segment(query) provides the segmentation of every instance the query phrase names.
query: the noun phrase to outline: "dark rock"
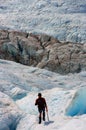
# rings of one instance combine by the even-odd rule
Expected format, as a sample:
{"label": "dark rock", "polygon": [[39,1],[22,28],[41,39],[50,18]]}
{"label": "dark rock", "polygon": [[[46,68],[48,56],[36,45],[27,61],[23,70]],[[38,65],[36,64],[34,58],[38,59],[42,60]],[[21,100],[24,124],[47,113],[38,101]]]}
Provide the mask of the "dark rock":
{"label": "dark rock", "polygon": [[25,33],[23,32],[9,31],[1,30],[0,33],[0,58],[10,60],[12,60],[26,65],[35,66],[42,68],[48,69],[48,70],[56,72],[63,74],[78,72],[79,72],[83,69],[86,69],[86,44],[81,44],[66,42],[63,43],[59,41],[53,37],[49,36],[45,34],[40,34],[38,35]]}

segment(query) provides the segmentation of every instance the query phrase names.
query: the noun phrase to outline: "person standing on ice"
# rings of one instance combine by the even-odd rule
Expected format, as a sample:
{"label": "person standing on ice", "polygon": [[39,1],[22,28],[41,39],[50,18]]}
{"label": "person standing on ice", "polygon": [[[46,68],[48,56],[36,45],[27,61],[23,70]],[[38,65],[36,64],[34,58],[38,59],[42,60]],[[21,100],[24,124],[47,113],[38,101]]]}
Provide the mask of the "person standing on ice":
{"label": "person standing on ice", "polygon": [[46,107],[46,112],[48,112],[48,110],[45,98],[43,98],[41,93],[38,93],[38,97],[35,102],[36,103],[34,104],[38,106],[39,116],[39,124],[41,124],[41,123],[42,113],[43,115],[43,121],[45,121],[45,109]]}

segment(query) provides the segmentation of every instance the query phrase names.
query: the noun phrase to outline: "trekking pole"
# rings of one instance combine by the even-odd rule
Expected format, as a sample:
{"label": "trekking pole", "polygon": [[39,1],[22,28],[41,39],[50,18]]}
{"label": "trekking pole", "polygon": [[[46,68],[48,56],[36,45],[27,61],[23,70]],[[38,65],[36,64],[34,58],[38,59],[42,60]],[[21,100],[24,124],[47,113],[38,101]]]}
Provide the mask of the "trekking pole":
{"label": "trekking pole", "polygon": [[49,117],[48,112],[47,110],[47,119],[49,122]]}

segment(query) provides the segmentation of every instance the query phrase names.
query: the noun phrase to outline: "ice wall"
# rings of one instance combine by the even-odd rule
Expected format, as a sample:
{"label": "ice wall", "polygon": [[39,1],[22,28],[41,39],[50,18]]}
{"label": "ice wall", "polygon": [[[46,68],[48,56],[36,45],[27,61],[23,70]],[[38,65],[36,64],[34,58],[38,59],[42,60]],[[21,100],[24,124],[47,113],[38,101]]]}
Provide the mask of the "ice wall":
{"label": "ice wall", "polygon": [[66,115],[70,116],[74,116],[79,115],[86,114],[86,87],[80,89],[79,90],[75,95],[75,97],[74,97],[72,102],[70,106],[67,108]]}

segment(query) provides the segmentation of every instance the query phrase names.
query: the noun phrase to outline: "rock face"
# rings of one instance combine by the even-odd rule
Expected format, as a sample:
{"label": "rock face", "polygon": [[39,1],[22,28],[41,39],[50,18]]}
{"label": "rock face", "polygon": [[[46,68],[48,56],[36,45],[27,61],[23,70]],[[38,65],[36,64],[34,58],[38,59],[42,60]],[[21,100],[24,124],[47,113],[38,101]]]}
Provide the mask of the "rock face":
{"label": "rock face", "polygon": [[79,72],[83,69],[86,69],[86,44],[82,44],[67,42],[63,43],[56,39],[50,36],[43,34],[36,35],[23,32],[9,31],[5,30],[1,30],[0,33],[0,58],[2,59],[11,60],[30,66],[35,66],[40,68],[44,68],[52,71],[57,72],[64,74],[70,73]]}

